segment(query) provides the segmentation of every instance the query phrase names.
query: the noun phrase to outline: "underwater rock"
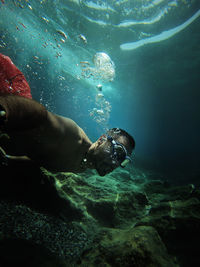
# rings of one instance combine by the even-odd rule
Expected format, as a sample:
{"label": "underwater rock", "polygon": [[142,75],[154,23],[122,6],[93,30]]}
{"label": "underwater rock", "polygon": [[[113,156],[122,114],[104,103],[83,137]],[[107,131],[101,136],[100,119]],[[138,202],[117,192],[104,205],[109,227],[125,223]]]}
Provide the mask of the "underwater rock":
{"label": "underwater rock", "polygon": [[149,266],[164,267],[173,267],[178,266],[175,261],[168,253],[166,248],[157,232],[153,227],[147,226],[139,226],[129,230],[109,229],[105,229],[102,234],[102,238],[94,249],[90,251],[86,251],[81,259],[81,261],[78,266],[104,266],[111,267],[109,266],[117,267],[125,266],[151,267]]}
{"label": "underwater rock", "polygon": [[0,199],[5,200],[10,200],[22,203],[40,212],[47,213],[52,215],[65,217],[65,221],[75,220],[79,220],[82,218],[83,214],[82,210],[76,207],[63,193],[61,189],[56,186],[56,180],[54,176],[50,173],[33,165],[23,166],[20,164],[9,169],[9,166],[0,166],[0,171],[3,178],[2,178],[0,190]]}
{"label": "underwater rock", "polygon": [[103,183],[99,176],[95,175],[94,176],[98,182],[98,185],[95,181],[95,185],[86,179],[82,176],[75,175],[69,174],[65,174],[66,176],[65,180],[59,175],[55,177],[60,180],[60,184],[62,191],[67,193],[67,195],[71,202],[78,203],[79,208],[95,220],[98,225],[102,227],[115,227],[122,228],[129,225],[132,225],[137,222],[138,218],[146,214],[146,206],[148,202],[146,195],[141,192],[130,190],[123,190],[124,185],[118,183],[112,187],[109,186],[105,187],[105,178]]}
{"label": "underwater rock", "polygon": [[[185,200],[178,200],[162,202],[151,206],[150,210],[148,215],[141,219],[136,225],[139,226],[144,225],[153,226],[157,230],[168,250],[171,255],[176,255],[177,259],[181,266],[200,266],[200,260],[199,256],[200,252],[199,244],[200,232],[200,198],[192,197]],[[180,194],[182,193],[183,188],[180,188]],[[176,198],[179,198],[179,193]],[[193,194],[198,195],[196,192]],[[177,187],[175,191],[178,191]]]}
{"label": "underwater rock", "polygon": [[[22,165],[11,166],[0,165],[1,180],[0,195],[0,250],[4,252],[0,258],[0,266],[5,267],[4,262],[9,262],[9,247],[12,248],[13,262],[26,262],[26,266],[37,267],[51,266],[55,267],[62,266],[135,266],[144,267],[158,266],[165,267],[172,266],[191,267],[200,265],[199,255],[200,251],[198,244],[200,235],[200,190],[192,185],[178,186],[171,186],[166,181],[148,179],[149,176],[141,175],[141,171],[130,173],[125,170],[113,172],[105,177],[101,177],[91,170],[80,175],[71,173],[61,173],[53,174],[32,164],[28,166]],[[33,264],[27,264],[28,255],[33,258]],[[20,250],[28,250],[24,257]],[[173,260],[177,257],[178,263]]]}
{"label": "underwater rock", "polygon": [[[95,231],[89,232],[86,226],[81,225],[80,220],[84,221],[84,213],[75,203],[68,198],[65,192],[60,188],[59,183],[55,176],[44,169],[36,167],[35,165],[24,166],[20,165],[10,167],[5,165],[0,166],[1,179],[0,196],[0,250],[5,252],[0,254],[0,266],[5,267],[17,263],[21,266],[56,266],[65,266],[68,261],[72,262],[77,260],[85,249],[88,249]],[[27,251],[27,253],[33,259],[33,263],[27,263],[28,259],[19,249]],[[12,247],[12,257],[10,257],[10,252],[9,247]],[[39,253],[39,257],[34,256]],[[89,228],[92,229],[91,223]],[[47,265],[50,260],[51,264]]]}

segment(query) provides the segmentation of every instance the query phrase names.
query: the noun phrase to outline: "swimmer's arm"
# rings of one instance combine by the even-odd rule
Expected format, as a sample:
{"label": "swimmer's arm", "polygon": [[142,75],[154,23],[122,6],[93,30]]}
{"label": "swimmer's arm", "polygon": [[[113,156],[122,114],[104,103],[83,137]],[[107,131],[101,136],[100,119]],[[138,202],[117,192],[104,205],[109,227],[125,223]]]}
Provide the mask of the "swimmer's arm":
{"label": "swimmer's arm", "polygon": [[25,156],[17,156],[7,155],[6,153],[5,157],[9,160],[22,161],[26,162],[24,161],[31,161],[31,159],[29,157]]}
{"label": "swimmer's arm", "polygon": [[15,166],[19,166],[23,165],[21,166],[31,165],[35,164],[34,161],[29,158],[30,157],[24,156],[17,156],[7,155],[6,153],[5,157],[4,164],[10,166],[10,167]]}
{"label": "swimmer's arm", "polygon": [[18,164],[16,165],[23,164],[27,164],[25,163],[32,164],[33,164],[33,161],[29,158],[26,156],[16,156],[8,155],[1,146],[0,148],[0,165],[7,165],[12,166]]}

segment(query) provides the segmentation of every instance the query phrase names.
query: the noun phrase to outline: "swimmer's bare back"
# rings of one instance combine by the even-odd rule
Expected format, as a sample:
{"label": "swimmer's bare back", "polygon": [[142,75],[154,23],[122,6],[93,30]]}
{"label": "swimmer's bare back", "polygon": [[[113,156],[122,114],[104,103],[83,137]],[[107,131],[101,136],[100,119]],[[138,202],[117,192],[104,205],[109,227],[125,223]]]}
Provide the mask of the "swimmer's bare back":
{"label": "swimmer's bare back", "polygon": [[[4,145],[3,149],[14,158],[21,156],[21,161],[31,160],[44,167],[52,171],[67,171],[78,172],[81,160],[91,144],[91,142],[80,127],[72,120],[52,113],[46,110],[44,106],[34,100],[19,96],[13,95],[0,95],[0,110],[4,112],[5,110],[5,117],[0,123],[1,124],[0,128],[9,135],[12,145],[8,147]],[[15,158],[19,160],[20,158]]]}

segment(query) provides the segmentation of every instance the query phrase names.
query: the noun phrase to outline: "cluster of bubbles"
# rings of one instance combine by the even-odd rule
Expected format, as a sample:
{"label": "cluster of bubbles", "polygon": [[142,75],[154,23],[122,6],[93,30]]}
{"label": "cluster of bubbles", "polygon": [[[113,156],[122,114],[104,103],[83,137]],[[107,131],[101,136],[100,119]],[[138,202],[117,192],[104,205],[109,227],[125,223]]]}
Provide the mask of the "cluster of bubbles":
{"label": "cluster of bubbles", "polygon": [[107,54],[103,52],[98,52],[94,55],[93,59],[94,67],[91,67],[89,62],[88,61],[84,61],[80,62],[82,67],[82,74],[81,72],[82,77],[87,78],[92,78],[95,80],[101,80],[105,82],[111,82],[114,80],[115,74],[115,64]]}
{"label": "cluster of bubbles", "polygon": [[[115,74],[115,64],[107,54],[103,52],[97,52],[93,57],[93,64],[94,65],[90,66],[90,62],[86,61],[81,61],[82,72],[81,74],[83,78],[91,78],[95,80],[97,80],[101,82],[111,82],[114,80]],[[96,85],[97,93],[95,97],[95,106],[92,110],[91,109],[89,114],[92,119],[106,130],[108,127],[108,123],[110,116],[111,109],[111,105],[109,101],[107,101],[103,93],[102,92],[102,86],[103,85],[99,84],[97,86]]]}
{"label": "cluster of bubbles", "polygon": [[109,101],[106,100],[104,94],[100,91],[102,91],[102,85],[100,84],[97,85],[98,93],[96,94],[95,101],[96,107],[93,108],[90,112],[90,117],[92,117],[95,122],[102,126],[105,131],[108,127],[108,123],[110,116],[111,109],[111,105]]}

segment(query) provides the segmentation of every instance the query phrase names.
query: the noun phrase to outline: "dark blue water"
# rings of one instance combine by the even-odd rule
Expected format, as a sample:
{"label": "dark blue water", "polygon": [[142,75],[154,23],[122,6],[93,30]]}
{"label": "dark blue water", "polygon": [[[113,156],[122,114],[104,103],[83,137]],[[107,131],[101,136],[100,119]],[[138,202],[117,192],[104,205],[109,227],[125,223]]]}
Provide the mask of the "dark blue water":
{"label": "dark blue water", "polygon": [[[169,1],[164,0],[144,1],[52,1],[0,1],[0,52],[10,56],[15,64],[24,72],[31,87],[33,97],[42,103],[51,111],[71,118],[79,124],[94,142],[107,128],[118,127],[125,129],[136,139],[135,166],[161,172],[170,179],[196,181],[200,173],[199,165],[200,161],[200,107],[199,103],[200,95],[200,30],[200,1]],[[115,76],[113,81],[107,81],[101,77],[97,79],[83,77],[81,61],[88,61],[93,71],[94,66],[93,57],[98,52],[105,52],[115,64]],[[95,87],[100,83],[103,87],[101,92]],[[103,114],[96,112],[103,109]],[[86,38],[86,43],[80,35]],[[103,98],[97,94],[103,93]]]}

